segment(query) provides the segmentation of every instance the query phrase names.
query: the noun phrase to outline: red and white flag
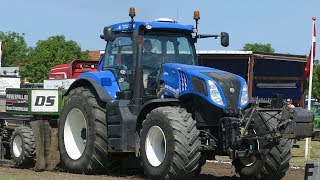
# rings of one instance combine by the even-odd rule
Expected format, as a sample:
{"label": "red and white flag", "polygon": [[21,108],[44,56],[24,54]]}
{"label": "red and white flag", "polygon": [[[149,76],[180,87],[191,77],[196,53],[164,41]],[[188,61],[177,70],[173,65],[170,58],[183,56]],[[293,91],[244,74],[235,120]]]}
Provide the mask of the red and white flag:
{"label": "red and white flag", "polygon": [[316,29],[315,22],[316,18],[314,17],[312,18],[313,22],[313,30],[312,34],[313,32],[312,39],[312,44],[309,54],[306,66],[305,67],[304,77],[307,78],[309,78],[310,74],[310,68],[311,64],[314,64],[312,63],[311,62],[311,58],[313,62],[316,54]]}
{"label": "red and white flag", "polygon": [[[309,77],[308,97],[308,109],[310,112],[311,108],[312,90],[312,86],[313,76],[312,78],[313,70],[313,64],[315,56],[316,46],[316,31],[315,22],[316,18],[314,17],[311,19],[313,20],[312,39],[312,44],[310,52],[307,63],[305,69],[305,77],[307,78]],[[305,160],[307,161],[310,159],[310,155],[309,150],[310,152],[309,144],[310,138],[307,138],[305,142]]]}

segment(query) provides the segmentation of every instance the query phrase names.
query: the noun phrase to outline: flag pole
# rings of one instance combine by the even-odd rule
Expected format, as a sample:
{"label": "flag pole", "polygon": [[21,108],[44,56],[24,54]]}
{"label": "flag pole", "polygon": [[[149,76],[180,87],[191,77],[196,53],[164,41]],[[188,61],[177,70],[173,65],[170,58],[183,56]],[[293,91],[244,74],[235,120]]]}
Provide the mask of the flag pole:
{"label": "flag pole", "polygon": [[0,40],[0,66],[1,68],[2,58],[2,42]]}
{"label": "flag pole", "polygon": [[[315,49],[314,45],[316,41],[315,30],[315,25],[316,17],[313,17],[312,20],[313,20],[312,37],[312,44],[311,49],[310,68],[309,81],[308,98],[308,109],[310,112],[311,108],[312,90],[312,84],[313,76],[312,78],[313,72],[314,53]],[[310,147],[310,138],[306,138],[305,147],[305,159],[307,162],[310,158],[310,151],[309,153]]]}

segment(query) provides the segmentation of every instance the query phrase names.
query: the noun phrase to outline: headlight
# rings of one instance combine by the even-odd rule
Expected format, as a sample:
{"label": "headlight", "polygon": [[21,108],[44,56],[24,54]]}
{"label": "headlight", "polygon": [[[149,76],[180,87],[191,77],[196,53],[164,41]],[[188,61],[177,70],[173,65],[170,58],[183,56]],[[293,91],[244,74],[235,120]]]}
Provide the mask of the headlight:
{"label": "headlight", "polygon": [[242,89],[241,96],[240,105],[242,106],[247,104],[248,102],[248,88],[246,83],[245,82]]}
{"label": "headlight", "polygon": [[224,105],[221,95],[217,87],[213,81],[209,80],[208,82],[210,93],[210,95],[213,101],[219,105]]}

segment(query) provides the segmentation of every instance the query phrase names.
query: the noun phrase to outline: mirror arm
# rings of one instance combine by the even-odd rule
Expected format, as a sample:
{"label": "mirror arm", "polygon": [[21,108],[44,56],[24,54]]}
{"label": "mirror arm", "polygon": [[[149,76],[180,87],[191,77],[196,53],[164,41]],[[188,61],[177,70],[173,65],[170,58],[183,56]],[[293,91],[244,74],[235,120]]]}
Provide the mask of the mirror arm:
{"label": "mirror arm", "polygon": [[196,38],[208,38],[212,37],[216,38],[221,37],[221,35],[217,35],[205,34],[198,34]]}

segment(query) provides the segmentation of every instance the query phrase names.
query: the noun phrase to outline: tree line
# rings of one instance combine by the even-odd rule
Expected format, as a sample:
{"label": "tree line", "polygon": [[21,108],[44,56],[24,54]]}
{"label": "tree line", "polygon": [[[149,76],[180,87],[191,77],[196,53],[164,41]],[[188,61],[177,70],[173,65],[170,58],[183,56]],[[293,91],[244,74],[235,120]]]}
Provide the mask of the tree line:
{"label": "tree line", "polygon": [[26,78],[30,82],[42,82],[43,80],[48,78],[50,70],[55,65],[67,63],[75,59],[88,59],[90,58],[87,51],[81,51],[81,48],[78,43],[72,40],[66,40],[65,36],[61,35],[56,36],[52,36],[45,40],[40,40],[37,42],[35,47],[28,46],[25,40],[25,34],[21,34],[14,32],[0,32],[0,40],[3,43],[2,64],[3,67],[9,67],[20,66],[20,74],[22,78]]}

